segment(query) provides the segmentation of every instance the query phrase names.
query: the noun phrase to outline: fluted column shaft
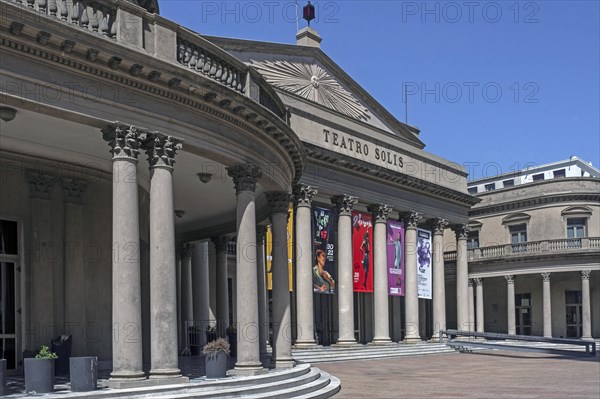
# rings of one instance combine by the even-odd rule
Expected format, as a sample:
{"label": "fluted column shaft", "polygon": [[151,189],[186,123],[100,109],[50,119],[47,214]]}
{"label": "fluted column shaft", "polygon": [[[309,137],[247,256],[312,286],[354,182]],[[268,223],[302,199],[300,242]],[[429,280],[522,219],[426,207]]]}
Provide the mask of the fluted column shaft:
{"label": "fluted column shaft", "polygon": [[272,262],[273,326],[273,339],[272,346],[273,350],[272,363],[276,368],[288,368],[294,366],[291,349],[291,313],[289,289],[288,257],[287,242],[287,229],[288,195],[283,192],[266,193],[271,212],[272,232],[273,239]]}
{"label": "fluted column shaft", "polygon": [[483,287],[482,278],[475,278],[474,280],[476,287],[476,332],[484,332],[484,306]]}
{"label": "fluted column shaft", "polygon": [[150,204],[150,291],[151,363],[150,378],[168,378],[181,377],[178,365],[176,308],[177,304],[176,294],[175,241],[173,195],[173,167],[176,151],[181,148],[181,144],[171,136],[153,133],[150,141],[145,144],[151,171]]}
{"label": "fluted column shaft", "polygon": [[217,288],[216,286],[217,314],[217,330],[221,335],[225,332],[230,323],[229,316],[228,278],[227,261],[227,241],[226,237],[215,237],[213,240],[216,250]]}
{"label": "fluted column shaft", "polygon": [[257,230],[257,268],[258,290],[258,310],[259,332],[259,351],[261,360],[264,366],[269,366],[269,356],[267,350],[267,344],[269,340],[269,327],[267,301],[266,267],[265,227],[260,226]]}
{"label": "fluted column shaft", "polygon": [[[196,325],[200,327],[202,331],[206,330],[206,327],[210,325],[210,312],[209,308],[210,294],[209,267],[208,241],[203,241],[195,244],[193,249],[192,260],[193,301],[193,317]],[[200,345],[206,344],[206,334],[200,333]]]}
{"label": "fluted column shaft", "polygon": [[516,334],[516,326],[515,303],[515,295],[514,280],[514,276],[508,274],[505,278],[507,282],[507,315],[508,329],[507,333],[512,335]]}
{"label": "fluted column shaft", "polygon": [[472,279],[468,279],[468,294],[469,316],[469,322],[468,331],[474,332],[473,331],[475,330],[474,325],[475,327],[475,313],[474,304],[475,300],[474,295],[474,290],[473,285],[474,283]]}
{"label": "fluted column shaft", "polygon": [[552,337],[552,330],[551,307],[551,294],[550,277],[550,273],[543,273],[541,274],[543,281],[543,336],[550,338]]}
{"label": "fluted column shaft", "polygon": [[134,127],[116,125],[103,129],[103,137],[109,144],[113,156],[112,233],[113,248],[112,265],[112,317],[114,338],[112,347],[113,359],[113,368],[110,379],[114,382],[145,379],[142,364],[142,335],[141,302],[140,247],[138,196],[137,159],[142,141],[146,139],[146,133],[140,132]]}
{"label": "fluted column shaft", "polygon": [[405,338],[405,342],[411,343],[421,341],[419,329],[419,313],[417,267],[417,226],[422,217],[420,213],[414,212],[404,216],[406,232],[405,233],[405,329],[406,333]]}
{"label": "fluted column shaft", "polygon": [[443,238],[444,230],[448,223],[445,219],[437,219],[435,223],[432,242],[433,250],[432,270],[433,296],[433,331],[432,340],[439,340],[439,330],[446,330],[445,275],[443,251],[444,242]]}
{"label": "fluted column shaft", "polygon": [[295,212],[296,218],[295,229],[296,263],[296,287],[297,337],[295,346],[299,348],[311,347],[316,345],[314,337],[314,320],[312,270],[312,249],[311,206],[312,199],[317,191],[314,187],[303,185],[295,187],[294,194],[294,199],[296,206]]}
{"label": "fluted column shaft", "polygon": [[258,306],[257,270],[256,251],[256,220],[255,197],[256,184],[262,174],[258,167],[251,165],[238,165],[228,168],[228,173],[233,179],[236,191],[237,203],[237,239],[236,262],[236,294],[238,347],[237,358],[234,373],[240,375],[250,375],[263,372],[259,351]]}
{"label": "fluted column shaft", "polygon": [[582,282],[582,339],[592,339],[591,330],[591,314],[590,291],[590,278],[591,270],[581,270]]}
{"label": "fluted column shaft", "polygon": [[337,245],[338,269],[338,280],[337,284],[338,300],[339,324],[339,337],[337,343],[339,345],[351,345],[356,344],[354,333],[354,308],[353,291],[352,226],[352,219],[351,215],[353,206],[357,203],[356,197],[345,195],[332,197],[332,202],[335,206],[338,217]]}
{"label": "fluted column shaft", "polygon": [[375,204],[368,207],[368,210],[372,213],[374,224],[373,246],[374,248],[374,333],[373,344],[386,344],[391,343],[389,332],[388,277],[387,257],[386,224],[387,217],[392,208],[383,204]]}
{"label": "fluted column shaft", "polygon": [[468,273],[467,250],[467,240],[468,228],[466,225],[462,225],[455,229],[457,241],[456,278],[457,306],[457,329],[469,331],[469,310],[468,287]]}

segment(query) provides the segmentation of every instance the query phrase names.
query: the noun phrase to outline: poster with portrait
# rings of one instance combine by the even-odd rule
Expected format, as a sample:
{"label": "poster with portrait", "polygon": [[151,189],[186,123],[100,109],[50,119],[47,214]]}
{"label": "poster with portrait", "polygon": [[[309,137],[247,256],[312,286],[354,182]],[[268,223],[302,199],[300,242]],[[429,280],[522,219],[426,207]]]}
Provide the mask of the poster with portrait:
{"label": "poster with portrait", "polygon": [[430,231],[421,229],[417,229],[417,266],[418,298],[432,299],[432,270],[431,265],[432,261],[431,248],[431,239],[432,235]]}
{"label": "poster with portrait", "polygon": [[354,292],[373,292],[373,230],[372,217],[370,214],[356,211],[352,211],[352,233],[353,255],[353,286]]}
{"label": "poster with portrait", "polygon": [[389,295],[400,296],[405,296],[404,285],[404,245],[405,241],[404,226],[403,222],[388,221],[386,225],[387,249],[388,284]]}
{"label": "poster with portrait", "polygon": [[335,294],[334,264],[336,251],[334,213],[331,209],[315,207],[311,209],[313,214],[312,223],[313,251],[312,255],[313,259],[313,289],[315,293],[326,294]]}
{"label": "poster with portrait", "polygon": [[[289,291],[293,292],[293,220],[294,222],[293,206],[290,204],[288,211],[287,229],[287,233],[288,277]],[[266,230],[265,241],[265,253],[266,257],[265,261],[266,271],[266,282],[268,291],[272,290],[272,261],[273,241],[271,225],[268,225]]]}

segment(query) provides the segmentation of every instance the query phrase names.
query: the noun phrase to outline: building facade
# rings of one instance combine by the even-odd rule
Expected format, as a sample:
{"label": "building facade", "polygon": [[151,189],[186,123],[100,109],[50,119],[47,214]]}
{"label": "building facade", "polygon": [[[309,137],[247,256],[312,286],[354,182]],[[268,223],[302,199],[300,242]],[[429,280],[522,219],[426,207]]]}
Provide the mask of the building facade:
{"label": "building facade", "polygon": [[[469,269],[469,318],[478,331],[540,336],[590,339],[600,337],[600,214],[600,170],[576,157],[567,160],[529,168],[501,175],[469,181],[468,191],[482,200],[469,211],[468,253]],[[452,268],[455,252],[446,252],[447,264]]]}

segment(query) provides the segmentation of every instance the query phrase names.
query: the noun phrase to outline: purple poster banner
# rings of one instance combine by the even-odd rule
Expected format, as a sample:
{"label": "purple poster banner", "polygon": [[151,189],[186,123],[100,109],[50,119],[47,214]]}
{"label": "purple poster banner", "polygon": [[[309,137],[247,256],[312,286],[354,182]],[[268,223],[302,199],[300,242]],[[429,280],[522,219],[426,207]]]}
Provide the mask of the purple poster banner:
{"label": "purple poster banner", "polygon": [[387,253],[388,281],[389,295],[400,296],[405,296],[404,285],[404,241],[405,237],[404,226],[402,222],[387,221]]}

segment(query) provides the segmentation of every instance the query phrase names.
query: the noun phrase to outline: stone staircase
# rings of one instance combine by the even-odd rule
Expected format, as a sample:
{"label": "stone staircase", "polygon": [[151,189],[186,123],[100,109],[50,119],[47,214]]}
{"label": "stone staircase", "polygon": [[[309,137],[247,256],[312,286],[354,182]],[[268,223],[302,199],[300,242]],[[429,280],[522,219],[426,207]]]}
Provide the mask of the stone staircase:
{"label": "stone staircase", "polygon": [[[340,391],[341,387],[339,379],[307,364],[301,364],[291,369],[271,370],[268,374],[246,377],[229,377],[221,379],[206,379],[205,377],[192,379],[188,384],[153,386],[117,390],[108,388],[104,388],[91,392],[70,392],[67,385],[56,385],[55,393],[43,395],[45,399],[64,398],[72,399],[111,398],[233,398],[286,398],[309,399],[322,399],[331,397]],[[7,397],[22,397],[22,395],[10,395]]]}
{"label": "stone staircase", "polygon": [[359,360],[418,355],[423,355],[445,353],[451,353],[455,350],[450,348],[443,343],[430,343],[424,342],[415,344],[395,343],[388,345],[357,345],[349,347],[338,347],[334,346],[311,349],[297,349],[293,350],[293,356],[296,361],[303,363],[317,363]]}

